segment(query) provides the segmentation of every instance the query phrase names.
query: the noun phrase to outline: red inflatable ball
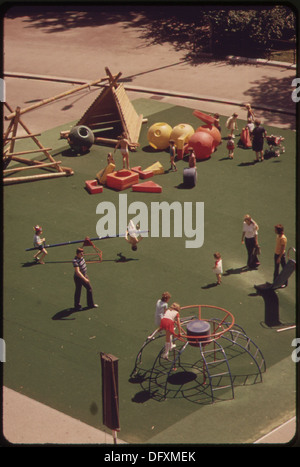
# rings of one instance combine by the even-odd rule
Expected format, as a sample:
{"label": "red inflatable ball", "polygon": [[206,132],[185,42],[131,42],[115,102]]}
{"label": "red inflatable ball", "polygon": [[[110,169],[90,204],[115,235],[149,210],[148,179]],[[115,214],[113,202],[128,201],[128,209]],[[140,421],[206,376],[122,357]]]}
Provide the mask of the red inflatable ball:
{"label": "red inflatable ball", "polygon": [[201,131],[207,132],[209,134],[213,137],[215,147],[216,147],[221,143],[221,139],[222,139],[220,131],[213,125],[203,125],[196,129],[196,132]]}
{"label": "red inflatable ball", "polygon": [[197,160],[204,160],[209,158],[215,149],[214,139],[211,135],[204,131],[197,131],[190,137],[189,141],[188,146],[193,148]]}

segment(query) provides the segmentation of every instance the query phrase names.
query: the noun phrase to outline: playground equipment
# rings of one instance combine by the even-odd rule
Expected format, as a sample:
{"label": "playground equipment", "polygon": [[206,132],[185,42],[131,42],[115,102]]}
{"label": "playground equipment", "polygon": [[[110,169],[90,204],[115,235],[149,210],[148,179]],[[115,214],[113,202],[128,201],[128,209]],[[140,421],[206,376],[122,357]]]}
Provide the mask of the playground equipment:
{"label": "playground equipment", "polygon": [[249,128],[247,127],[245,128],[243,128],[240,135],[240,139],[238,143],[238,146],[247,149],[252,147],[252,144],[250,136]]}
{"label": "playground equipment", "polygon": [[147,179],[153,177],[154,174],[153,171],[149,170],[142,170],[141,166],[135,166],[137,167],[132,167],[131,170],[138,173],[139,174],[139,178],[143,179]]}
{"label": "playground equipment", "polygon": [[[15,113],[6,101],[4,105],[11,113],[5,116],[5,120],[9,120],[9,124],[3,136],[3,184],[8,185],[47,179],[73,175],[74,171],[70,168],[61,166],[61,161],[55,161],[50,152],[51,147],[44,147],[37,137],[41,134],[33,134],[25,124],[21,118],[21,114],[25,113],[26,109],[22,109],[17,106]],[[35,149],[23,151],[15,151],[15,144],[17,140],[21,140],[27,138],[32,139]],[[32,169],[41,169],[48,172],[31,175],[24,175],[16,177],[11,176],[18,172],[23,174]],[[37,153],[42,153],[45,157],[46,161],[32,160],[26,158],[31,154]],[[18,137],[18,131],[20,125],[26,134]],[[10,169],[6,168],[13,162],[19,163]]]}
{"label": "playground equipment", "polygon": [[196,186],[197,178],[197,169],[193,167],[194,168],[192,168],[187,167],[183,169],[183,184],[187,187],[191,188],[195,186]]}
{"label": "playground equipment", "polygon": [[212,125],[207,124],[202,126],[201,126],[196,129],[196,132],[200,132],[201,131],[205,132],[211,136],[212,136],[214,144],[214,147],[216,147],[220,145],[222,137],[220,132],[216,127]]}
{"label": "playground equipment", "polygon": [[98,180],[96,179],[92,180],[86,180],[85,182],[85,186],[89,193],[91,194],[95,194],[102,193],[103,191],[103,186],[99,185]]}
{"label": "playground equipment", "polygon": [[190,137],[188,146],[193,148],[195,155],[197,160],[205,160],[209,158],[214,151],[215,147],[214,140],[212,136],[206,132],[202,131],[197,131]]}
{"label": "playground equipment", "polygon": [[[117,82],[122,73],[113,76],[107,66],[105,69],[107,75],[108,85],[105,86],[95,100],[81,117],[75,126],[87,126],[93,133],[95,138],[94,142],[99,144],[116,145],[118,141],[117,137],[124,133],[129,142],[129,149],[134,148],[135,150],[138,143],[142,123],[148,120],[143,118],[143,115],[138,115],[127,95],[123,85]],[[64,131],[60,133],[62,138],[68,138],[70,132]]]}
{"label": "playground equipment", "polygon": [[[47,248],[63,246],[73,244],[82,243],[82,248],[85,247],[92,247],[93,249],[93,253],[84,253],[84,256],[92,256],[96,259],[92,259],[87,261],[85,261],[90,263],[101,262],[102,260],[102,251],[95,246],[93,242],[97,240],[103,240],[101,239],[111,238],[109,237],[98,237],[90,239],[89,237],[85,237],[85,239],[78,240],[54,244],[44,245],[44,248]],[[24,251],[32,251],[38,249],[35,247],[31,248],[29,248]]]}
{"label": "playground equipment", "polygon": [[[139,382],[149,397],[159,401],[169,398],[183,397],[196,403],[212,403],[218,400],[234,398],[234,386],[254,384],[262,381],[262,374],[266,369],[265,360],[259,348],[240,326],[236,324],[233,314],[220,307],[208,305],[191,305],[181,307],[181,333],[173,336],[174,347],[170,352],[171,357],[167,360],[163,358],[164,347],[161,343],[161,338],[165,336],[165,331],[157,330],[145,340],[136,357],[135,365],[130,376],[132,382]],[[185,312],[194,313],[186,317],[182,316]]]}
{"label": "playground equipment", "polygon": [[[55,161],[49,152],[52,148],[45,148],[37,138],[41,134],[32,134],[21,118],[21,115],[45,105],[85,89],[95,86],[104,81],[109,80],[108,76],[80,86],[46,99],[22,109],[18,106],[14,112],[7,102],[3,103],[10,113],[5,116],[5,120],[9,122],[8,127],[5,131],[3,136],[4,148],[3,158],[4,172],[4,184],[6,185],[60,177],[73,175],[73,169],[66,167],[62,167],[60,161]],[[14,152],[15,141],[24,138],[31,138],[38,149]],[[33,169],[43,169],[49,173],[43,174],[31,175],[19,177],[10,177],[16,172],[24,172]],[[20,156],[34,153],[43,153],[46,158],[49,162],[28,159]],[[6,169],[12,160],[21,164],[26,166],[18,165],[10,169]],[[27,135],[17,136],[19,125],[24,129]],[[9,147],[4,147],[9,144]]]}
{"label": "playground equipment", "polygon": [[[91,263],[92,262],[101,262],[102,260],[102,251],[95,246],[93,242],[95,241],[108,239],[115,238],[124,237],[127,235],[125,234],[117,234],[117,235],[101,237],[97,237],[93,238],[85,237],[85,239],[71,241],[58,243],[56,244],[52,244],[44,245],[44,248],[48,249],[49,248],[64,246],[74,244],[82,243],[82,247],[92,247],[93,249],[93,253],[87,253],[85,252],[84,256],[90,256],[92,255],[97,258],[86,261],[87,262]],[[30,251],[37,250],[37,247],[32,247],[34,248],[29,248],[24,251]],[[143,231],[137,230],[136,232],[140,234],[148,232],[148,229],[147,231]]]}
{"label": "playground equipment", "polygon": [[109,174],[115,171],[115,164],[113,163],[109,163],[105,168],[100,170],[96,175],[96,179],[98,180],[99,184],[103,184],[102,185],[106,184],[107,176]]}
{"label": "playground equipment", "polygon": [[185,146],[188,144],[190,137],[195,133],[194,129],[191,125],[182,123],[178,125],[177,125],[173,128],[170,137],[170,139],[174,139],[177,152],[177,158],[179,159],[183,159],[184,151]]}
{"label": "playground equipment", "polygon": [[163,150],[168,148],[169,147],[169,143],[170,137],[172,131],[172,127],[167,123],[163,122],[157,122],[150,127],[147,133],[147,138],[150,145],[152,147],[156,150]]}
{"label": "playground equipment", "polygon": [[130,170],[124,169],[108,174],[107,173],[106,182],[107,187],[115,189],[119,191],[121,191],[128,188],[132,186],[133,184],[138,183],[139,177],[138,173],[135,172]]}
{"label": "playground equipment", "polygon": [[87,127],[83,125],[79,125],[81,126],[75,126],[71,129],[69,134],[68,137],[68,141],[70,145],[71,148],[78,152],[83,153],[89,150],[92,145],[94,144],[94,140],[95,140],[93,132]]}
{"label": "playground equipment", "polygon": [[163,174],[165,171],[164,167],[162,165],[159,161],[156,161],[156,162],[147,168],[146,167],[145,172],[147,172],[151,171],[155,175]]}
{"label": "playground equipment", "polygon": [[[84,151],[91,143],[93,133],[95,143],[114,144],[118,142],[117,138],[121,133],[125,133],[127,138],[130,142],[129,148],[136,148],[142,123],[146,121],[142,115],[138,115],[128,97],[122,84],[117,83],[122,73],[113,76],[106,66],[106,76],[46,99],[22,109],[18,106],[14,112],[7,103],[3,103],[10,113],[4,117],[9,124],[3,135],[4,147],[3,159],[4,171],[4,185],[73,175],[73,169],[66,167],[62,167],[60,161],[55,161],[49,152],[52,148],[45,148],[37,138],[38,134],[31,133],[20,117],[25,113],[85,89],[89,89],[93,86],[98,86],[102,83],[108,81],[97,98],[77,123],[71,130],[60,132],[61,138],[69,138],[70,146],[80,151]],[[14,148],[16,140],[30,137],[39,149],[14,152]],[[23,172],[32,169],[41,169],[46,170],[47,174],[41,174],[18,177],[10,177],[17,172]],[[19,156],[42,152],[49,161],[30,160]],[[6,169],[12,160],[26,166],[16,165],[12,168]],[[26,135],[18,136],[17,132],[20,124]],[[110,137],[102,137],[108,131]]]}
{"label": "playground equipment", "polygon": [[147,181],[149,182],[145,182],[132,185],[132,190],[135,192],[160,193],[162,192],[162,187],[154,182],[152,181]]}

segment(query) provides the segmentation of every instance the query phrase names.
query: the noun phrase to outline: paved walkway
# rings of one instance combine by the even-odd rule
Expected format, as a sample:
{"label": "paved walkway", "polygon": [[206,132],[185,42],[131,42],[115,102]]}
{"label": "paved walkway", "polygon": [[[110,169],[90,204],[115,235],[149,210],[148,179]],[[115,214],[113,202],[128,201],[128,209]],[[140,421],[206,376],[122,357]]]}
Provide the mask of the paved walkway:
{"label": "paved walkway", "polygon": [[[255,64],[236,64],[226,61],[194,64],[186,60],[184,51],[176,51],[172,44],[162,44],[149,45],[141,36],[141,31],[128,21],[120,19],[116,22],[81,22],[80,27],[74,27],[76,18],[71,15],[58,17],[49,14],[44,17],[18,16],[4,20],[4,71],[11,76],[6,78],[6,100],[14,110],[18,105],[22,108],[70,89],[70,82],[24,79],[12,75],[22,74],[64,78],[74,81],[90,82],[104,76],[106,65],[114,75],[120,71],[130,99],[142,97],[159,99],[165,102],[201,109],[207,112],[218,112],[223,115],[230,115],[239,108],[240,118],[245,119],[247,113],[239,107],[246,102],[251,102],[258,116],[262,116],[265,123],[270,125],[295,129],[295,106],[290,97],[293,89],[291,84],[296,72],[292,67]],[[3,416],[4,434],[11,443],[112,443],[111,436],[4,387],[3,398]],[[64,98],[24,115],[24,121],[34,134],[78,119],[99,93],[99,87]],[[257,441],[283,443],[290,439],[294,432],[295,420],[290,420],[268,437]]]}

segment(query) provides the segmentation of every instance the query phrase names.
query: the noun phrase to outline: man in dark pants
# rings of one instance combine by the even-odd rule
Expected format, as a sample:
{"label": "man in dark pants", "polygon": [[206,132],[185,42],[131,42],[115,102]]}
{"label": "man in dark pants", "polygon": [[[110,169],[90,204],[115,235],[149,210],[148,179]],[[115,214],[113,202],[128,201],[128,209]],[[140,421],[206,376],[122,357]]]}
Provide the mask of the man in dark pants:
{"label": "man in dark pants", "polygon": [[87,275],[87,268],[85,260],[83,254],[84,253],[82,248],[78,248],[76,251],[76,255],[73,260],[74,272],[74,280],[76,288],[74,298],[74,308],[77,310],[81,310],[82,308],[80,304],[81,290],[83,285],[86,289],[87,293],[87,304],[88,308],[98,308],[98,305],[94,303],[92,289],[89,279]]}

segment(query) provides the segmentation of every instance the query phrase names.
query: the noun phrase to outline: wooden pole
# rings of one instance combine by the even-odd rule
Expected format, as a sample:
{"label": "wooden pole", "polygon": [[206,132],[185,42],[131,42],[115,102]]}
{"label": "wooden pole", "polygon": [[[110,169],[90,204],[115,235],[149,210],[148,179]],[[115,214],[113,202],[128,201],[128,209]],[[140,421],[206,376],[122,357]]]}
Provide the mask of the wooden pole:
{"label": "wooden pole", "polygon": [[42,149],[32,150],[16,152],[12,153],[6,153],[6,156],[9,157],[23,155],[27,154],[43,152],[51,150],[53,148],[44,148]]}
{"label": "wooden pole", "polygon": [[13,152],[15,143],[15,139],[14,139],[16,135],[19,121],[20,117],[20,107],[17,107],[15,113],[15,117],[13,121],[12,138],[11,143],[10,141],[9,152],[11,153]]}
{"label": "wooden pole", "polygon": [[95,137],[94,142],[96,143],[111,144],[115,145],[117,144],[119,140],[115,139],[104,138],[102,137]]}
{"label": "wooden pole", "polygon": [[[52,102],[59,99],[67,96],[74,93],[92,86],[94,86],[101,82],[109,79],[109,77],[104,77],[106,78],[101,78],[90,83],[85,84],[77,87],[68,91],[61,93],[50,98],[45,99],[40,102],[27,107],[20,110],[20,115],[35,109]],[[16,115],[16,111],[4,117],[6,118],[5,119],[5,120],[9,120],[13,119]],[[121,74],[117,75],[118,76]]]}
{"label": "wooden pole", "polygon": [[24,171],[26,170],[38,168],[38,169],[48,167],[50,167],[54,165],[62,163],[59,160],[56,164],[56,161],[54,164],[53,162],[49,163],[35,164],[25,167],[16,167],[11,169],[7,169],[3,171],[3,173],[4,175],[10,173],[12,173],[18,171]]}
{"label": "wooden pole", "polygon": [[9,138],[5,138],[7,142],[8,141],[9,141],[13,139],[23,139],[28,138],[34,136],[39,136],[42,134],[38,133],[36,134],[30,134],[21,136],[17,136]]}
{"label": "wooden pole", "polygon": [[3,184],[6,185],[21,183],[34,181],[41,180],[45,179],[56,178],[69,175],[65,172],[56,172],[58,173],[46,174],[37,175],[22,177],[16,177],[12,178],[8,177],[3,179]]}
{"label": "wooden pole", "polygon": [[[31,137],[35,143],[42,151],[48,159],[52,162],[56,162],[49,152],[43,146],[40,142],[35,136],[31,136]],[[28,134],[30,134],[30,130],[28,128],[21,119],[22,118],[19,118],[19,122],[23,128],[27,133]],[[63,172],[63,170],[58,164],[56,167],[59,172]]]}

